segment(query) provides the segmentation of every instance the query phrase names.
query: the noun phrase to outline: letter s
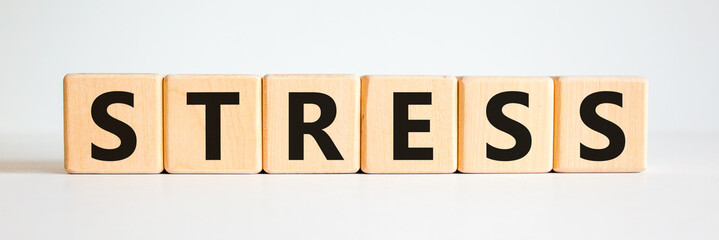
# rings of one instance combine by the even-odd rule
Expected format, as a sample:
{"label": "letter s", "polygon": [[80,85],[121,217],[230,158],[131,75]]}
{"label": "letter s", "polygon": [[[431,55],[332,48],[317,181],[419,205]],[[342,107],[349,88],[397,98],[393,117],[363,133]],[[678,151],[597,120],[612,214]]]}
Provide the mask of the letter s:
{"label": "letter s", "polygon": [[596,107],[601,104],[606,103],[615,104],[622,108],[622,94],[617,92],[607,91],[600,91],[588,95],[582,102],[580,108],[580,115],[582,122],[591,129],[596,131],[604,135],[609,139],[609,143],[607,147],[603,149],[596,149],[588,147],[580,143],[580,158],[593,161],[605,161],[613,159],[621,155],[625,147],[625,135],[621,128],[615,124],[599,116],[596,112]]}
{"label": "letter s", "polygon": [[125,123],[114,118],[108,114],[107,109],[111,104],[120,103],[134,107],[134,97],[133,93],[118,91],[103,93],[95,99],[91,107],[91,115],[94,122],[101,128],[119,137],[121,141],[120,145],[114,149],[107,149],[99,147],[92,143],[91,154],[91,158],[103,161],[116,161],[124,159],[132,155],[136,147],[137,141],[136,135],[133,129]]}

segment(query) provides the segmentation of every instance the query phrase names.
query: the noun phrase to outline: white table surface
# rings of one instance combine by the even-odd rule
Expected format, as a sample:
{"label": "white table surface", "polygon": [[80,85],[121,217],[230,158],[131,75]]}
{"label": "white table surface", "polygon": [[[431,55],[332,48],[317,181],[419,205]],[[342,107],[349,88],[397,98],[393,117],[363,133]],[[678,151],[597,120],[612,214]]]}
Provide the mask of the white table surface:
{"label": "white table surface", "polygon": [[274,238],[297,239],[366,239],[385,238],[418,239],[479,238],[596,239],[719,239],[719,160],[715,154],[719,141],[715,135],[650,134],[648,171],[636,174],[478,174],[388,175],[353,174],[331,175],[189,175],[167,174],[145,175],[71,175],[64,172],[62,160],[62,136],[3,136],[0,142],[0,239],[106,239],[155,238],[159,239]]}

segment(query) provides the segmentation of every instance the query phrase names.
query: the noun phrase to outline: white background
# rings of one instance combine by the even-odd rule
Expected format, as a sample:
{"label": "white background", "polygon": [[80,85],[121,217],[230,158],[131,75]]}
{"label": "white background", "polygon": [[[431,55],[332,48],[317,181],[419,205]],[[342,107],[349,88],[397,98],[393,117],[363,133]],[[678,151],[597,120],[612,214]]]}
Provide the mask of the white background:
{"label": "white background", "polygon": [[[0,239],[47,238],[213,237],[358,238],[532,237],[537,238],[718,238],[719,169],[715,152],[719,131],[716,92],[719,88],[719,1],[354,1],[18,1],[0,0]],[[440,175],[293,175],[209,176],[205,175],[89,176],[63,174],[62,164],[62,76],[73,72],[238,73],[258,74],[275,73],[430,74],[463,75],[638,75],[649,79],[649,170],[639,174]]]}

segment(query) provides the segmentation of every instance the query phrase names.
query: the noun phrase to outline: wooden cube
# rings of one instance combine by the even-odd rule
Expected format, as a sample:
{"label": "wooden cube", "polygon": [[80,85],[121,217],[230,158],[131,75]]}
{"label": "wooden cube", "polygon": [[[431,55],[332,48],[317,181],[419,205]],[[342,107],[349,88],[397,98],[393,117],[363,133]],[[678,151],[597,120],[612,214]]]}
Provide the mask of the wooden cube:
{"label": "wooden cube", "polygon": [[171,173],[259,173],[262,167],[262,128],[261,77],[256,75],[168,75],[164,82],[165,170]]}
{"label": "wooden cube", "polygon": [[355,75],[266,75],[263,82],[263,169],[269,173],[355,173],[359,170],[360,116],[360,79]]}
{"label": "wooden cube", "polygon": [[640,172],[646,168],[647,130],[647,81],[641,77],[556,77],[555,82],[555,124],[554,171],[561,172]]}
{"label": "wooden cube", "polygon": [[65,166],[67,173],[159,173],[163,171],[162,83],[163,75],[153,74],[67,74],[64,79]]}
{"label": "wooden cube", "polygon": [[553,82],[550,77],[462,77],[459,81],[459,139],[458,170],[464,173],[546,173],[552,170],[554,93]]}
{"label": "wooden cube", "polygon": [[450,76],[363,76],[362,81],[362,108],[361,169],[366,173],[454,173],[457,168],[457,78]]}

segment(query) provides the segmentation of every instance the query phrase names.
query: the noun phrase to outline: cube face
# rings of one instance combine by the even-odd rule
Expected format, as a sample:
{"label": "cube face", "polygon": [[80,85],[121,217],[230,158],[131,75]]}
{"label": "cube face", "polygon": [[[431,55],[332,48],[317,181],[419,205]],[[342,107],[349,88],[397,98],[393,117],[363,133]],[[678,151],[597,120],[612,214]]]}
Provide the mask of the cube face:
{"label": "cube face", "polygon": [[263,169],[269,173],[355,173],[359,170],[360,126],[360,79],[355,75],[266,75],[263,80]]}
{"label": "cube face", "polygon": [[647,81],[641,77],[556,77],[555,82],[555,125],[554,170],[558,172],[640,172],[646,168],[647,115]]}
{"label": "cube face", "polygon": [[552,168],[553,134],[553,117],[554,91],[552,79],[548,77],[462,77],[459,81],[459,141],[458,170],[464,173],[544,173],[549,172]]}
{"label": "cube face", "polygon": [[457,78],[449,76],[363,76],[362,81],[362,138],[361,169],[366,173],[454,173],[457,168]]}
{"label": "cube face", "polygon": [[159,173],[163,170],[162,127],[162,75],[154,74],[67,74],[64,79],[65,169],[70,173]]}
{"label": "cube face", "polygon": [[256,75],[169,75],[165,78],[164,85],[165,169],[171,173],[258,173],[262,169],[262,120],[261,77]]}

